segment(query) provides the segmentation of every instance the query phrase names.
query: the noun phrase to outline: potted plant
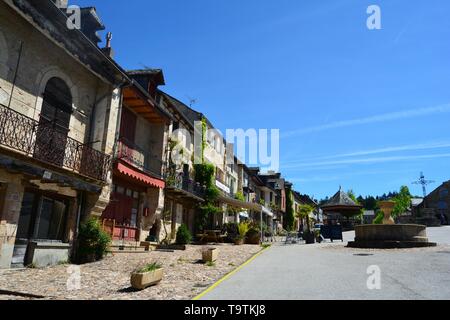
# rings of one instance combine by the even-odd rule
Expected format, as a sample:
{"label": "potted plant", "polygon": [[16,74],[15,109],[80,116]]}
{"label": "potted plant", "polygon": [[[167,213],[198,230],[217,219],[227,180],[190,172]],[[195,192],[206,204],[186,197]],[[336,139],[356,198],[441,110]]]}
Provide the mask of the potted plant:
{"label": "potted plant", "polygon": [[260,244],[261,238],[261,232],[259,228],[255,226],[252,226],[248,231],[246,236],[247,238],[247,243],[250,244]]}
{"label": "potted plant", "polygon": [[244,241],[248,231],[249,231],[249,224],[246,222],[241,222],[238,226],[238,234],[236,238],[235,239],[235,245],[240,245],[244,244]]}
{"label": "potted plant", "polygon": [[218,249],[216,248],[204,248],[202,252],[202,261],[205,263],[211,262],[209,263],[211,263],[216,261],[218,257]]}
{"label": "potted plant", "polygon": [[234,243],[235,239],[237,239],[239,234],[238,228],[238,224],[234,222],[230,223],[225,224],[223,229],[224,229],[226,236],[225,241],[228,243]]}
{"label": "potted plant", "polygon": [[188,228],[185,224],[182,224],[178,229],[176,235],[176,244],[179,245],[184,246],[190,243],[192,239],[192,236]]}
{"label": "potted plant", "polygon": [[151,263],[141,268],[136,269],[131,275],[131,286],[135,289],[142,290],[150,286],[158,284],[162,280],[164,272],[162,267],[159,263]]}
{"label": "potted plant", "polygon": [[303,233],[303,239],[305,240],[306,244],[314,244],[315,242],[316,237],[314,232],[309,230]]}
{"label": "potted plant", "polygon": [[314,207],[306,204],[300,206],[299,209],[297,216],[299,218],[306,221],[306,229],[303,233],[303,240],[305,240],[306,244],[314,244],[315,242],[316,236],[314,232],[315,231],[311,231],[310,224],[310,214],[314,211]]}

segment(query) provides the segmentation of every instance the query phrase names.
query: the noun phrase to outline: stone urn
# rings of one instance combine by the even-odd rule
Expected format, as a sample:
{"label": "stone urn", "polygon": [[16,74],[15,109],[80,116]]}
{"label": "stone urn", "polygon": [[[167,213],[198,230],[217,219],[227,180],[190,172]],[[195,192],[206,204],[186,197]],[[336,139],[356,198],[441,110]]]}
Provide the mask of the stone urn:
{"label": "stone urn", "polygon": [[380,201],[379,203],[380,209],[384,214],[383,224],[386,225],[395,225],[395,222],[391,215],[394,207],[395,206],[395,202],[393,201]]}

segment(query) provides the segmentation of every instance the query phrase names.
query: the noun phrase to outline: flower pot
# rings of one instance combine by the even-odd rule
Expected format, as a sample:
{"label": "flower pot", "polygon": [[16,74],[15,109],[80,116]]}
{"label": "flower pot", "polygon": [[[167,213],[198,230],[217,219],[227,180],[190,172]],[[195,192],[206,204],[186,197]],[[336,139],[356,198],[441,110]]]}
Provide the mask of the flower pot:
{"label": "flower pot", "polygon": [[240,238],[239,239],[235,239],[234,242],[235,245],[243,245],[244,243],[244,239]]}
{"label": "flower pot", "polygon": [[261,240],[261,234],[258,232],[249,232],[247,235],[247,239],[246,243],[249,244],[255,245],[259,245]]}
{"label": "flower pot", "polygon": [[142,273],[133,273],[131,276],[131,285],[134,289],[141,290],[142,290],[150,286],[158,284],[162,279],[164,273],[163,268],[161,268],[154,271]]}
{"label": "flower pot", "polygon": [[303,239],[305,240],[306,244],[314,244],[315,242],[315,234],[310,232],[311,233],[305,232],[303,235]]}
{"label": "flower pot", "polygon": [[205,263],[209,262],[213,262],[217,260],[218,256],[218,249],[216,248],[210,248],[203,251],[202,252],[202,261]]}

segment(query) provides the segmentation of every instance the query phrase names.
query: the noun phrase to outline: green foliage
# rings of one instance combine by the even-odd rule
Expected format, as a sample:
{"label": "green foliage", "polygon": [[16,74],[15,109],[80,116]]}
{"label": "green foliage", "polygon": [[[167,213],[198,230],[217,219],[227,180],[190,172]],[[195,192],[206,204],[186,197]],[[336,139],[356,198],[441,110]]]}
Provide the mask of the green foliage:
{"label": "green foliage", "polygon": [[384,217],[384,213],[381,211],[379,211],[376,216],[372,223],[375,224],[382,224],[383,222]]}
{"label": "green foliage", "polygon": [[195,174],[195,180],[199,183],[204,186],[205,190],[204,198],[205,202],[200,207],[200,212],[197,216],[196,226],[198,230],[202,230],[208,226],[208,218],[210,215],[217,214],[222,212],[221,208],[215,206],[215,202],[220,194],[220,192],[213,182],[215,171],[215,167],[210,164],[205,163],[201,164],[194,164]]}
{"label": "green foliage", "polygon": [[[352,200],[358,205],[362,205],[360,201],[358,199],[353,191],[354,190],[349,190],[347,193]],[[362,218],[364,213],[364,208],[361,208],[358,214],[354,215],[356,216],[360,216],[358,217]]]}
{"label": "green foliage", "polygon": [[[230,213],[235,214],[235,215],[244,210],[243,208],[238,207],[228,206],[228,210]],[[240,201],[245,202],[245,198],[242,192],[237,192],[234,197],[235,199]]]}
{"label": "green foliage", "polygon": [[207,263],[206,261],[206,266],[210,267],[214,267],[215,266],[215,262],[213,261],[208,261]]}
{"label": "green foliage", "polygon": [[295,219],[295,215],[293,205],[293,194],[291,190],[289,189],[286,196],[286,212],[284,222],[285,222],[285,226],[284,226],[286,230],[291,231],[294,229]]}
{"label": "green foliage", "polygon": [[78,260],[82,263],[91,261],[93,257],[96,260],[100,260],[104,257],[111,242],[111,237],[107,233],[103,231],[101,226],[99,220],[95,218],[90,218],[89,220],[81,224],[80,227],[78,237]]}
{"label": "green foliage", "polygon": [[214,165],[206,163],[202,164],[194,164],[195,176],[195,181],[205,186],[209,186],[213,185],[213,180],[215,173],[215,169]]}
{"label": "green foliage", "polygon": [[298,209],[297,217],[301,218],[301,219],[309,217],[309,214],[314,211],[314,207],[310,205],[306,204],[303,204],[299,206],[299,211]]}
{"label": "green foliage", "polygon": [[241,201],[245,201],[245,198],[242,192],[237,192],[235,195],[235,199]]}
{"label": "green foliage", "polygon": [[393,209],[392,216],[393,218],[397,217],[401,214],[405,213],[407,211],[411,204],[411,197],[412,197],[409,190],[407,186],[402,186],[399,193],[392,199],[395,203],[395,205]]}
{"label": "green foliage", "polygon": [[247,222],[242,222],[238,225],[238,229],[239,239],[244,239],[248,232],[250,228],[250,224]]}
{"label": "green foliage", "polygon": [[250,244],[257,244],[260,242],[261,236],[261,231],[260,227],[259,227],[254,224],[253,224],[248,231],[246,235],[247,241]]}
{"label": "green foliage", "polygon": [[185,224],[183,224],[178,228],[176,236],[176,243],[181,245],[185,245],[190,243],[192,239],[192,236],[188,228]]}
{"label": "green foliage", "polygon": [[313,212],[315,208],[312,206],[307,204],[303,204],[299,206],[299,210],[297,214],[297,217],[301,219],[306,219],[306,224],[307,229],[308,233],[310,229],[309,215]]}
{"label": "green foliage", "polygon": [[138,273],[142,273],[153,272],[157,270],[162,268],[162,265],[156,262],[148,264],[147,265],[143,267],[136,270],[135,272]]}
{"label": "green foliage", "polygon": [[260,235],[261,231],[260,228],[253,226],[251,227],[250,227],[246,235],[248,236],[246,237],[251,237],[256,235]]}

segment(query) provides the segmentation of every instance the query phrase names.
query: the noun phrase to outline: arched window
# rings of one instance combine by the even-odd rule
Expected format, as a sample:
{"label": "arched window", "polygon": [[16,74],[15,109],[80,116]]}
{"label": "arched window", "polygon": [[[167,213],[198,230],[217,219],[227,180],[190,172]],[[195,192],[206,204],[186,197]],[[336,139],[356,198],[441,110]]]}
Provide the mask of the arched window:
{"label": "arched window", "polygon": [[40,115],[38,129],[36,135],[36,142],[35,157],[41,160],[60,166],[64,164],[65,151],[69,129],[70,119],[72,112],[72,96],[69,88],[63,80],[54,76],[47,82],[43,97],[43,102]]}
{"label": "arched window", "polygon": [[69,88],[63,80],[54,76],[48,82],[45,89],[43,97],[43,103],[40,116],[43,121],[47,121],[54,129],[64,132],[69,130],[70,117],[72,113],[72,96]]}

